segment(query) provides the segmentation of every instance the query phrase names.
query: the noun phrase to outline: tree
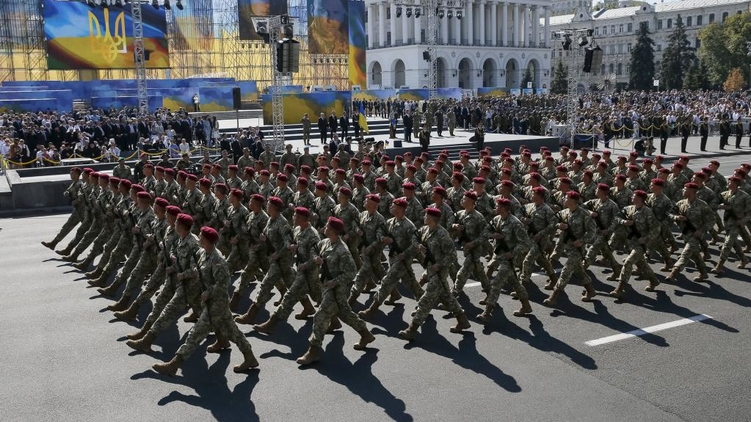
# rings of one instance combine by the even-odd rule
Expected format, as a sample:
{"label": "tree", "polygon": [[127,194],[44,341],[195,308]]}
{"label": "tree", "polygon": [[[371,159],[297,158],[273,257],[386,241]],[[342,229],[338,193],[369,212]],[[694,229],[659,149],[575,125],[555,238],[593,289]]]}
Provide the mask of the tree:
{"label": "tree", "polygon": [[740,67],[749,80],[751,75],[746,73],[751,65],[751,59],[748,55],[748,49],[745,42],[751,39],[751,13],[745,13],[740,15],[736,14],[730,15],[722,24],[716,21],[702,29],[699,33],[701,45],[699,51],[699,55],[706,65],[710,82],[712,86],[718,87],[722,86],[731,71],[736,67]]}
{"label": "tree", "polygon": [[678,15],[675,28],[668,39],[668,45],[663,54],[661,65],[661,83],[669,89],[682,89],[685,74],[695,61],[695,54],[690,42],[687,37],[685,27],[682,20],[681,15]]}
{"label": "tree", "polygon": [[629,78],[630,76],[629,88],[633,90],[651,90],[653,86],[653,81],[655,73],[654,52],[654,41],[652,38],[646,22],[641,22],[638,30],[636,34],[636,44],[632,50],[630,63]]}
{"label": "tree", "polygon": [[723,85],[724,91],[730,93],[739,91],[745,86],[745,82],[743,72],[740,68],[734,68],[730,73],[727,78]]}
{"label": "tree", "polygon": [[532,72],[530,67],[527,67],[524,74],[522,79],[521,86],[522,89],[526,89],[528,85],[528,83],[533,82],[533,77]]}
{"label": "tree", "polygon": [[567,67],[564,67],[562,61],[559,61],[557,66],[555,70],[553,79],[551,82],[551,93],[556,94],[566,94],[568,90],[568,71]]}
{"label": "tree", "polygon": [[693,90],[706,90],[710,88],[707,72],[707,68],[704,62],[700,60],[696,60],[688,70],[686,73],[683,83],[683,88]]}

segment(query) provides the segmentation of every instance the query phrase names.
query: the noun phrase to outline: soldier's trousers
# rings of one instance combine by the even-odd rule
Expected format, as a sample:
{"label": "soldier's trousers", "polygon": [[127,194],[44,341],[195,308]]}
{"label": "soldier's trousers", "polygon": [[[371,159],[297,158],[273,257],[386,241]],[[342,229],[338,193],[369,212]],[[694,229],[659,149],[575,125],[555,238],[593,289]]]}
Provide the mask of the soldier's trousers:
{"label": "soldier's trousers", "polygon": [[425,292],[420,298],[417,305],[417,309],[412,321],[412,324],[419,326],[423,324],[425,320],[435,306],[439,301],[443,304],[444,308],[456,316],[463,314],[464,312],[457,300],[451,293],[448,279],[449,269],[448,268],[435,272],[427,271],[427,282],[425,286]]}
{"label": "soldier's trousers", "polygon": [[321,302],[322,298],[321,286],[319,282],[318,273],[317,269],[315,270],[297,271],[295,278],[289,289],[284,295],[280,304],[273,314],[281,320],[286,320],[291,313],[296,303],[301,300],[304,296],[309,295],[317,303]]}
{"label": "soldier's trousers", "polygon": [[528,299],[528,293],[517,277],[513,267],[513,262],[509,260],[499,260],[499,270],[497,274],[492,280],[490,285],[490,289],[487,295],[486,304],[487,310],[492,310],[496,304],[500,295],[501,289],[509,282],[517,294],[517,298],[525,300]]}
{"label": "soldier's trousers", "polygon": [[665,246],[669,245],[672,249],[673,248],[677,249],[677,243],[673,234],[671,228],[674,223],[671,221],[665,221],[660,224],[661,237],[663,238]]}
{"label": "soldier's trousers", "polygon": [[466,284],[467,279],[471,277],[476,280],[480,281],[483,288],[487,288],[489,282],[480,259],[482,254],[481,248],[478,246],[470,251],[466,252],[464,261],[457,275],[453,290],[456,292],[461,292]]}
{"label": "soldier's trousers", "polygon": [[676,262],[673,268],[679,271],[684,269],[689,259],[694,260],[695,263],[701,274],[707,274],[707,268],[700,253],[702,250],[702,241],[691,235],[688,236],[684,235],[684,240],[685,244],[680,256]]}
{"label": "soldier's trousers", "polygon": [[520,282],[525,283],[530,281],[534,265],[538,265],[542,267],[548,277],[551,279],[555,276],[555,272],[551,263],[547,256],[543,252],[544,246],[537,242],[535,242],[530,249],[523,261],[520,277]]}
{"label": "soldier's trousers", "polygon": [[131,297],[135,292],[139,292],[145,279],[154,271],[157,266],[157,258],[156,253],[152,247],[143,251],[140,256],[136,261],[137,263],[132,272],[128,273],[123,273],[122,277],[127,279],[125,288],[123,293],[123,297]]}
{"label": "soldier's trousers", "polygon": [[228,307],[226,306],[226,302],[222,301],[225,307],[213,306],[202,303],[202,308],[200,316],[198,320],[193,327],[184,343],[180,347],[176,353],[186,360],[212,331],[224,335],[226,339],[237,345],[239,350],[245,355],[253,351],[251,346],[244,335],[237,326]]}
{"label": "soldier's trousers", "polygon": [[646,250],[644,245],[634,244],[631,247],[629,255],[624,260],[622,269],[618,280],[620,284],[628,284],[634,267],[635,265],[641,275],[651,281],[655,280],[655,276],[653,271],[649,265],[646,258]]}
{"label": "soldier's trousers", "polygon": [[[108,225],[105,223],[100,226],[96,224],[91,226],[90,228],[76,246],[73,252],[74,255],[79,255],[102,235],[109,235],[111,232]],[[96,257],[98,255],[91,255]]]}
{"label": "soldier's trousers", "polygon": [[355,235],[350,235],[347,239],[346,244],[355,262],[356,267],[359,271],[362,265],[362,260],[359,251],[360,237]]}
{"label": "soldier's trousers", "polygon": [[328,328],[331,319],[336,316],[343,322],[359,332],[367,329],[365,322],[360,319],[352,310],[348,303],[348,290],[346,286],[338,286],[332,289],[327,287],[323,292],[321,304],[314,317],[313,330],[309,340],[311,346],[317,347],[321,347],[325,333]]}
{"label": "soldier's trousers", "polygon": [[[158,335],[162,331],[175,323],[183,312],[189,307],[196,311],[200,311],[201,307],[200,298],[200,290],[197,280],[185,280],[183,281],[176,281],[176,285],[170,284],[174,289],[174,293],[167,301],[160,313],[154,319],[154,323],[149,332],[154,335]],[[147,321],[152,318],[152,314],[158,309],[156,303]],[[162,294],[171,287],[165,286],[162,290]],[[157,301],[158,304],[162,295],[161,292]]]}
{"label": "soldier's trousers", "polygon": [[736,252],[738,259],[742,259],[744,256],[742,247],[740,241],[738,240],[739,232],[739,228],[736,224],[731,222],[725,226],[726,230],[726,235],[721,248],[720,260],[725,261],[729,256],[732,249]]}
{"label": "soldier's trousers", "polygon": [[77,247],[81,242],[86,234],[93,228],[92,222],[94,221],[90,213],[84,213],[83,218],[80,225],[76,231],[74,238],[69,242],[68,247],[73,248]]}
{"label": "soldier's trousers", "polygon": [[613,270],[616,270],[620,265],[615,258],[611,249],[608,243],[608,239],[603,236],[596,236],[596,239],[587,252],[585,260],[588,265],[592,265],[597,258],[598,254],[602,254],[603,258],[607,260]]}
{"label": "soldier's trousers", "polygon": [[419,299],[423,293],[422,287],[418,284],[411,266],[412,259],[408,258],[391,264],[384,278],[381,281],[381,285],[373,299],[380,305],[390,296],[392,290],[396,288],[397,283],[401,280],[405,283],[413,295],[415,299]]}
{"label": "soldier's trousers", "polygon": [[247,242],[243,241],[239,241],[236,245],[232,245],[231,250],[227,258],[227,264],[231,275],[238,271],[244,268],[248,264],[249,254],[249,248]]}
{"label": "soldier's trousers", "polygon": [[568,284],[572,276],[577,275],[581,278],[582,284],[586,285],[591,283],[591,279],[583,268],[582,263],[584,258],[581,249],[571,246],[566,246],[566,250],[568,258],[562,269],[559,279],[555,287],[558,290],[564,290]]}
{"label": "soldier's trousers", "polygon": [[[93,243],[91,250],[89,252],[88,258],[93,259],[102,254],[104,250],[104,246],[114,237],[118,237],[118,234],[114,233],[112,227],[106,226],[102,231],[96,238]],[[86,248],[82,248],[82,250]]]}
{"label": "soldier's trousers", "polygon": [[242,295],[246,291],[249,286],[251,281],[255,280],[260,271],[268,272],[269,268],[269,263],[268,256],[264,253],[250,250],[247,263],[240,278],[240,282],[233,292]]}
{"label": "soldier's trousers", "polygon": [[77,224],[81,223],[82,219],[83,211],[79,211],[74,209],[74,210],[68,218],[62,227],[60,231],[55,237],[52,242],[53,244],[57,244],[69,234]]}
{"label": "soldier's trousers", "polygon": [[231,252],[234,245],[232,245],[227,236],[223,235],[221,235],[216,247],[222,254],[224,256],[228,257]]}
{"label": "soldier's trousers", "polygon": [[283,291],[290,287],[295,277],[292,260],[288,258],[284,258],[271,262],[269,268],[260,285],[258,294],[255,301],[261,308],[271,299],[273,286],[276,286],[278,290]]}
{"label": "soldier's trousers", "polygon": [[[132,244],[130,236],[125,233],[120,233],[119,236],[117,234],[113,235],[110,241],[104,246],[104,252],[97,265],[97,269],[98,269],[103,271],[106,267],[108,271],[107,274],[111,273],[115,267],[113,267],[119,264],[125,256],[132,248]],[[114,265],[109,263],[114,262]]]}
{"label": "soldier's trousers", "polygon": [[608,244],[609,250],[610,248],[611,256],[613,251],[621,251],[625,246],[627,239],[627,235],[625,229],[622,227],[618,227],[612,234],[609,239]]}
{"label": "soldier's trousers", "polygon": [[380,261],[380,257],[381,253],[378,251],[371,251],[373,252],[361,254],[361,265],[355,278],[352,293],[357,294],[361,293],[364,289],[368,282],[375,282],[383,278],[386,273]]}
{"label": "soldier's trousers", "polygon": [[164,283],[166,277],[166,273],[163,256],[160,254],[157,259],[158,264],[146,284],[142,288],[135,301],[136,304],[140,306],[144,304],[151,299],[151,298]]}
{"label": "soldier's trousers", "polygon": [[[112,285],[118,287],[127,281],[134,268],[135,268],[139,261],[141,248],[137,242],[133,248],[124,265],[113,281]],[[103,271],[103,274],[108,274],[113,271],[116,271],[119,264],[119,259],[117,262],[111,261]]]}

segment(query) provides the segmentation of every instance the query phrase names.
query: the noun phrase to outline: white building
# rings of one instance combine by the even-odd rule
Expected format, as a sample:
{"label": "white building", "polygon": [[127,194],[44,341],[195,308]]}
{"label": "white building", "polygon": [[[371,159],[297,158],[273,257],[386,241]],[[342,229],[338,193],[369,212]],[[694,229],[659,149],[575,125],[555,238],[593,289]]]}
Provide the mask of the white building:
{"label": "white building", "polygon": [[[534,88],[549,88],[551,76],[550,68],[551,56],[549,26],[553,0],[498,1],[494,0],[465,0],[461,19],[445,17],[438,20],[437,57],[437,87],[458,87],[464,89],[483,87],[519,88],[527,67],[533,72]],[[429,86],[429,63],[423,59],[428,39],[427,29],[426,0],[366,0],[367,68],[369,88],[425,88]],[[438,4],[446,4],[453,0],[440,0]],[[419,19],[413,11],[421,8]],[[411,9],[408,17],[407,8]]]}
{"label": "white building", "polygon": [[557,0],[552,2],[552,9],[551,16],[557,16],[570,14],[574,14],[576,10],[580,7],[584,7],[588,9],[592,9],[592,0]]}
{"label": "white building", "polygon": [[[587,74],[582,80],[580,87],[586,89],[593,83],[603,88],[610,89],[629,83],[629,64],[631,56],[631,50],[636,41],[636,33],[641,22],[647,22],[655,44],[655,56],[656,68],[658,72],[663,49],[667,47],[669,37],[674,29],[674,25],[680,15],[686,28],[687,37],[694,47],[698,48],[700,44],[698,37],[700,30],[713,22],[721,22],[734,14],[740,14],[750,10],[751,0],[684,0],[662,3],[634,2],[621,2],[621,7],[600,10],[589,14],[584,11],[578,11],[573,14],[552,17],[550,21],[552,33],[565,29],[576,29],[585,28],[592,29],[596,43],[604,50],[603,61],[596,73]],[[562,57],[566,57],[558,42],[552,43],[554,53],[553,68]]]}

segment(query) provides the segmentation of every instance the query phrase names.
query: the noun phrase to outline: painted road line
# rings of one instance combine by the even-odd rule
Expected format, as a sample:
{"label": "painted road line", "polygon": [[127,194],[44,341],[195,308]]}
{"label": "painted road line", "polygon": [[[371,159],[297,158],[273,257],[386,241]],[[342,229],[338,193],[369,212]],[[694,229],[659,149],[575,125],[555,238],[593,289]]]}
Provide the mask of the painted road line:
{"label": "painted road line", "polygon": [[[465,284],[465,288],[470,288],[479,286],[482,284],[479,282],[471,282],[473,283],[469,283]],[[537,277],[546,276],[546,274],[542,273],[533,273],[532,272],[531,277]],[[558,274],[560,273],[560,269],[554,271],[556,272],[554,273]]]}
{"label": "painted road line", "polygon": [[628,332],[605,337],[585,342],[586,345],[591,346],[597,346],[618,341],[645,335],[646,334],[653,333],[701,321],[713,318],[712,317],[704,314],[700,314],[689,318],[686,318],[675,321],[635,330]]}

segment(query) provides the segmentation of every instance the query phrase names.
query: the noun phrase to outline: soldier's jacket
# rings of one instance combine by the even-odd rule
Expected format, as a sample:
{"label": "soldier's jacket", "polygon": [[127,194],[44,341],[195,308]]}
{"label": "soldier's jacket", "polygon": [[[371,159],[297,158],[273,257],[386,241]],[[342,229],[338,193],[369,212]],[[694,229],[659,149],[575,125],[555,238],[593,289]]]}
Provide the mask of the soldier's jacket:
{"label": "soldier's jacket", "polygon": [[253,178],[248,178],[242,182],[240,188],[244,194],[244,202],[248,201],[252,195],[259,193],[260,188],[256,182]]}
{"label": "soldier's jacket", "polygon": [[567,198],[566,192],[561,191],[557,191],[553,193],[553,198],[551,201],[551,208],[552,208],[557,211],[565,208],[565,202]]}
{"label": "soldier's jacket", "polygon": [[425,211],[423,206],[417,198],[413,196],[412,198],[408,200],[407,208],[405,210],[405,216],[418,228],[422,226],[424,222]]}
{"label": "soldier's jacket", "polygon": [[[202,223],[211,222],[214,216],[215,211],[219,205],[219,200],[213,195],[214,194],[210,192],[204,195],[200,203],[200,208],[198,221]],[[218,229],[218,226],[213,228]]]}
{"label": "soldier's jacket", "polygon": [[247,156],[247,158],[244,154],[243,156],[239,158],[237,162],[238,170],[238,174],[244,174],[244,171],[246,167],[251,167],[251,169],[254,165],[254,160],[252,156]]}
{"label": "soldier's jacket", "polygon": [[264,168],[268,169],[270,166],[271,162],[273,162],[276,160],[275,153],[271,151],[265,151],[260,154],[259,159],[259,160],[263,161],[264,165]]}
{"label": "soldier's jacket", "polygon": [[388,173],[384,176],[387,181],[387,189],[390,193],[396,197],[402,197],[402,178],[395,173]]}
{"label": "soldier's jacket", "polygon": [[626,165],[622,166],[618,165],[619,164],[614,164],[614,165],[610,170],[611,173],[614,177],[619,175],[620,174],[626,174],[628,170],[628,168]]}
{"label": "soldier's jacket", "polygon": [[566,238],[566,244],[577,240],[581,240],[587,244],[592,243],[596,235],[597,227],[594,221],[590,216],[588,211],[581,207],[577,207],[572,213],[569,209],[564,209],[558,213],[560,221],[568,225],[569,229],[562,231],[561,236]]}
{"label": "soldier's jacket", "polygon": [[301,192],[299,191],[294,193],[293,198],[293,204],[297,207],[302,207],[306,208],[310,211],[314,211],[315,201],[315,197],[310,190],[307,189]]}
{"label": "soldier's jacket", "polygon": [[366,172],[362,173],[363,179],[364,177],[363,185],[369,189],[372,192],[375,188],[375,179],[377,178],[375,174],[371,171],[372,172]]}
{"label": "soldier's jacket", "polygon": [[425,254],[425,258],[431,257],[433,262],[426,262],[426,266],[431,265],[438,264],[440,267],[439,271],[450,269],[457,260],[457,251],[451,236],[446,228],[442,226],[438,226],[432,230],[427,226],[423,226],[418,233],[418,238],[420,242],[430,252]]}
{"label": "soldier's jacket", "polygon": [[244,228],[250,216],[250,211],[242,204],[238,204],[238,207],[230,206],[226,208],[228,214],[227,218],[230,222],[229,226],[225,228],[224,234],[230,239],[237,237],[239,246],[248,242],[248,232]]}
{"label": "soldier's jacket", "polygon": [[248,237],[252,245],[257,245],[260,250],[264,251],[264,242],[260,242],[259,239],[260,235],[263,234],[265,228],[269,220],[269,215],[264,211],[262,210],[257,213],[250,212],[242,232],[248,232]]}
{"label": "soldier's jacket", "polygon": [[366,197],[370,194],[370,190],[367,187],[363,186],[359,188],[355,187],[352,191],[352,197],[351,201],[356,208],[360,211],[364,211],[364,204]]}
{"label": "soldier's jacket", "polygon": [[130,168],[126,165],[122,166],[118,165],[114,167],[113,172],[113,176],[122,179],[130,179],[132,175]]}
{"label": "soldier's jacket", "polygon": [[597,186],[595,183],[591,182],[587,185],[584,181],[578,184],[577,188],[582,197],[582,200],[587,201],[592,200],[596,198],[596,194]]}
{"label": "soldier's jacket", "polygon": [[[214,248],[211,252],[207,252],[203,249],[197,250],[197,269],[196,274],[202,291],[208,294],[207,306],[211,309],[221,310],[228,309],[229,303],[227,292],[229,288],[230,279],[231,275],[225,259],[224,259],[218,249]],[[200,277],[197,276],[200,271]]]}
{"label": "soldier's jacket", "polygon": [[[524,218],[525,214],[524,215],[525,210],[524,206],[517,198],[514,194],[505,195],[501,194],[494,198],[494,204],[496,199],[501,198],[508,199],[511,203],[511,213],[519,218]],[[494,217],[495,213],[493,209],[493,216],[489,217],[488,221]]]}
{"label": "soldier's jacket", "polygon": [[614,187],[610,189],[610,196],[612,200],[618,204],[619,208],[624,208],[632,203],[633,191],[632,191],[626,187],[619,189]]}
{"label": "soldier's jacket", "polygon": [[231,206],[227,197],[221,200],[215,197],[216,199],[213,203],[213,209],[211,218],[204,224],[216,229],[220,234],[226,230],[225,224],[225,220],[228,220],[231,211],[230,210]]}
{"label": "soldier's jacket", "polygon": [[145,191],[150,193],[154,196],[155,189],[157,182],[156,178],[152,175],[153,176],[144,177],[140,184],[144,187]]}
{"label": "soldier's jacket", "polygon": [[181,204],[179,198],[178,193],[181,189],[178,183],[174,180],[168,183],[165,179],[165,184],[164,191],[162,196],[169,201],[171,205],[177,205]]}
{"label": "soldier's jacket", "polygon": [[522,256],[527,254],[532,244],[525,226],[517,217],[510,215],[505,218],[500,215],[496,215],[491,221],[486,230],[485,237],[489,238],[494,234],[499,233],[503,235],[502,239],[494,239],[496,254],[512,253],[515,257]]}
{"label": "soldier's jacket", "polygon": [[82,181],[78,180],[73,182],[66,188],[67,196],[71,200],[72,204],[76,210],[80,210],[84,204],[84,197],[83,186]]}
{"label": "soldier's jacket", "polygon": [[295,261],[297,265],[306,264],[308,271],[315,269],[315,263],[314,261],[317,254],[317,246],[321,239],[317,231],[312,226],[308,226],[304,229],[298,226],[293,229],[293,243],[297,245],[297,251],[295,257]]}
{"label": "soldier's jacket", "polygon": [[187,288],[185,293],[197,293],[200,289],[198,278],[197,265],[197,252],[201,249],[198,237],[194,233],[189,233],[184,239],[177,236],[176,243],[172,251],[172,255],[176,257],[177,261],[175,268],[177,272],[183,272],[184,278],[181,283]]}
{"label": "soldier's jacket", "polygon": [[682,190],[685,184],[690,180],[682,173],[674,174],[671,173],[667,178],[667,182],[671,183],[674,187],[672,199],[676,202],[680,200],[682,194]]}
{"label": "soldier's jacket", "polygon": [[555,216],[555,212],[546,204],[542,204],[539,206],[533,203],[524,205],[524,213],[528,222],[528,232],[532,237],[537,234],[540,234],[541,240],[548,239],[555,233],[557,220]]}
{"label": "soldier's jacket", "polygon": [[154,185],[154,191],[152,192],[153,198],[160,197],[164,197],[164,194],[166,190],[167,184],[165,180],[161,179],[162,180],[157,179]]}
{"label": "soldier's jacket", "polygon": [[236,174],[234,177],[228,178],[226,180],[226,184],[229,189],[239,189],[241,186],[243,182]]}
{"label": "soldier's jacket", "polygon": [[736,194],[729,190],[726,191],[721,194],[721,199],[723,204],[730,206],[730,208],[724,210],[724,219],[727,224],[732,223],[743,224],[748,220],[751,215],[751,196],[738,188]]}
{"label": "soldier's jacket", "polygon": [[181,208],[183,212],[195,217],[200,215],[202,210],[201,206],[201,202],[203,198],[203,194],[199,190],[194,188],[193,190],[187,190],[185,195],[183,204]]}
{"label": "soldier's jacket", "polygon": [[287,247],[292,243],[292,229],[285,217],[280,215],[275,219],[269,219],[263,232],[269,243],[273,249],[270,253],[276,252],[279,256],[280,260],[291,258],[291,254]]}
{"label": "soldier's jacket", "polygon": [[[141,233],[133,234],[135,242],[133,247],[137,247],[146,245],[145,240],[149,237],[154,235],[154,225],[157,220],[157,218],[152,208],[148,208],[147,210],[140,213],[135,226],[138,227]],[[148,246],[152,245],[150,241]]]}
{"label": "soldier's jacket", "polygon": [[[417,240],[416,236],[417,230],[413,223],[407,218],[398,219],[395,216],[387,221],[385,236],[391,237],[393,241],[389,247],[390,251],[389,256],[403,254],[405,262],[410,263],[414,257],[416,250],[415,244]],[[395,264],[392,260],[391,265]]]}
{"label": "soldier's jacket", "polygon": [[[460,241],[464,244],[468,242],[474,242],[475,246],[472,251],[478,250],[477,245],[488,238],[486,237],[488,222],[476,209],[470,212],[463,210],[457,213],[457,224],[460,225],[460,229],[456,234]],[[470,251],[465,249],[465,253]]]}
{"label": "soldier's jacket", "polygon": [[131,222],[129,214],[131,212],[135,212],[135,206],[129,195],[123,195],[125,196],[118,195],[119,200],[112,209],[112,220],[113,226],[118,228],[123,234],[129,235],[129,229],[134,226]]}
{"label": "soldier's jacket", "polygon": [[100,192],[97,198],[97,210],[94,215],[98,217],[99,221],[109,227],[111,227],[111,220],[107,221],[108,217],[112,215],[112,210],[114,206],[112,200],[114,196],[113,192],[109,189],[107,189],[100,187]]}
{"label": "soldier's jacket", "polygon": [[620,215],[620,207],[612,200],[608,198],[604,202],[599,199],[595,199],[588,201],[583,204],[583,207],[590,211],[597,213],[599,215],[593,219],[598,230],[608,230],[608,235],[613,233],[619,224],[618,219]]}
{"label": "soldier's jacket", "polygon": [[[151,234],[148,238],[147,243],[153,244],[157,248],[158,252],[158,257],[163,260],[162,249],[162,242],[166,241],[167,232],[169,228],[169,225],[166,218],[159,219],[158,217],[152,221],[151,230]],[[147,245],[150,247],[152,245]]]}
{"label": "soldier's jacket", "polygon": [[390,209],[391,205],[395,198],[389,191],[385,191],[382,193],[378,193],[380,200],[378,207],[378,212],[385,217],[390,215]]}
{"label": "soldier's jacket", "polygon": [[386,221],[382,214],[377,211],[372,215],[367,212],[369,211],[362,211],[359,216],[359,226],[361,233],[362,246],[367,249],[362,253],[376,253],[380,251],[381,241],[385,234],[386,226]]}
{"label": "soldier's jacket", "polygon": [[653,193],[650,193],[645,204],[650,207],[654,214],[658,222],[669,222],[672,227],[672,222],[669,215],[674,206],[674,204],[669,197],[664,194],[657,195]]}
{"label": "soldier's jacket", "polygon": [[460,211],[462,208],[461,204],[461,200],[465,193],[466,193],[466,189],[460,185],[461,186],[455,187],[451,187],[447,189],[447,196],[446,201],[452,208],[456,212]]}
{"label": "soldier's jacket", "polygon": [[334,184],[332,190],[330,191],[333,197],[336,199],[339,193],[339,190],[343,187],[345,187],[351,190],[351,186],[344,180],[341,181]]}
{"label": "soldier's jacket", "polygon": [[279,164],[280,162],[280,168],[285,168],[283,167],[287,164],[291,164],[296,166],[298,157],[296,153],[289,151],[291,152],[285,152],[280,159]]}
{"label": "soldier's jacket", "polygon": [[442,211],[441,217],[438,223],[441,226],[449,230],[456,221],[455,213],[449,205],[444,202],[439,206],[435,203],[430,204],[429,207],[437,208]]}
{"label": "soldier's jacket", "polygon": [[655,178],[657,178],[657,172],[653,170],[649,170],[643,169],[642,170],[639,174],[639,177],[645,185],[645,186],[649,186],[651,184],[651,180]]}
{"label": "soldier's jacket", "polygon": [[569,171],[568,176],[572,181],[574,186],[578,186],[582,181],[583,175],[584,175],[582,171],[576,171],[573,170]]}
{"label": "soldier's jacket", "polygon": [[[347,288],[349,284],[353,281],[357,273],[357,269],[353,258],[346,244],[340,239],[332,243],[330,239],[325,239],[318,243],[319,256],[324,260],[328,272],[325,276],[321,270],[320,273],[323,282],[333,282],[336,288]],[[330,277],[325,280],[323,278],[327,276]]]}
{"label": "soldier's jacket", "polygon": [[266,198],[273,196],[272,193],[275,189],[274,185],[269,181],[265,182],[267,183],[259,183],[259,189],[258,193],[259,193]]}
{"label": "soldier's jacket", "polygon": [[697,190],[697,197],[705,202],[709,205],[712,210],[716,212],[720,203],[720,198],[711,189],[704,185],[701,188]]}
{"label": "soldier's jacket", "polygon": [[311,210],[314,215],[315,227],[321,228],[325,225],[329,217],[333,216],[334,211],[336,204],[332,198],[328,194],[320,197],[316,197],[314,201],[314,206],[312,210]]}
{"label": "soldier's jacket", "polygon": [[493,197],[489,194],[487,192],[483,192],[480,196],[479,194],[477,200],[475,203],[475,210],[479,212],[486,220],[492,219],[495,213],[495,201]]}
{"label": "soldier's jacket", "polygon": [[345,226],[345,234],[352,236],[358,237],[357,232],[359,221],[359,212],[355,206],[351,203],[344,205],[340,203],[335,206],[333,214],[335,216],[344,222]]}
{"label": "soldier's jacket", "polygon": [[617,218],[617,224],[622,224],[626,221],[634,221],[633,226],[626,226],[627,239],[631,242],[635,242],[641,238],[646,238],[646,245],[651,244],[660,238],[661,234],[658,221],[650,207],[644,206],[637,209],[633,204],[624,208],[622,212],[623,216]]}
{"label": "soldier's jacket", "polygon": [[637,176],[636,177],[627,179],[624,184],[624,186],[632,191],[640,190],[647,191],[648,191],[647,185]]}
{"label": "soldier's jacket", "polygon": [[607,172],[594,172],[592,181],[595,185],[598,184],[603,183],[608,185],[612,187],[614,180],[613,175]]}
{"label": "soldier's jacket", "polygon": [[687,217],[688,222],[677,222],[682,231],[687,231],[691,232],[698,231],[710,231],[716,222],[715,214],[706,202],[697,198],[692,201],[684,199],[678,202],[671,212],[670,217],[674,220],[681,215]]}
{"label": "soldier's jacket", "polygon": [[727,181],[723,175],[716,173],[711,175],[709,179],[705,183],[713,189],[718,195],[723,192],[727,190]]}

